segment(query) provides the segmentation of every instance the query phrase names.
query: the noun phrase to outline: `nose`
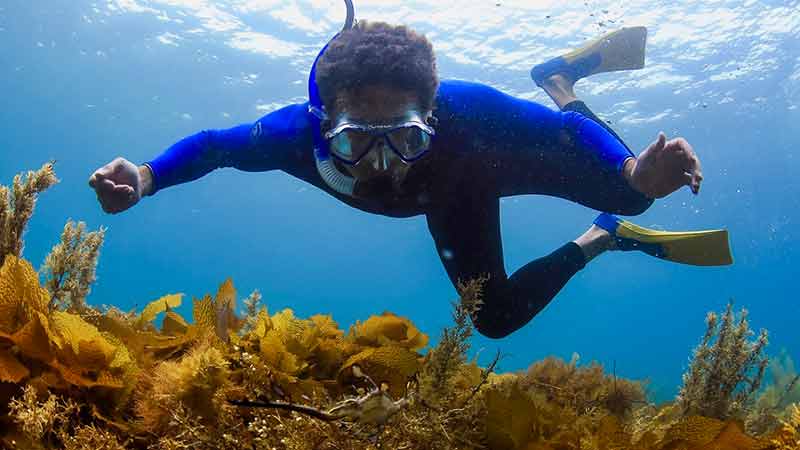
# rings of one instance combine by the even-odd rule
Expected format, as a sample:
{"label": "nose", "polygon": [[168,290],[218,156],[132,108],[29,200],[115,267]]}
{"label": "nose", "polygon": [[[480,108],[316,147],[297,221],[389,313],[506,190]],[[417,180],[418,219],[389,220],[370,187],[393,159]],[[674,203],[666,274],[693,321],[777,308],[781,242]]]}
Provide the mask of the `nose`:
{"label": "nose", "polygon": [[374,162],[374,167],[376,170],[385,171],[389,169],[390,161],[389,149],[385,142],[385,139],[380,139],[377,144],[377,148],[375,150],[377,153],[377,157]]}

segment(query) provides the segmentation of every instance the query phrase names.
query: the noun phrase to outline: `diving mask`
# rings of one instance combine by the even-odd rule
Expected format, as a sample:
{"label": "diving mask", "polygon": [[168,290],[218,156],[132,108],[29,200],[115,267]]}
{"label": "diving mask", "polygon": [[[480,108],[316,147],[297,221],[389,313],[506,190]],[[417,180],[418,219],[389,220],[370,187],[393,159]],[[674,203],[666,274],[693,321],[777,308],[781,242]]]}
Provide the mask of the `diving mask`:
{"label": "diving mask", "polygon": [[409,163],[417,160],[424,156],[431,146],[431,139],[435,132],[432,126],[436,124],[436,118],[432,116],[424,120],[418,113],[410,113],[405,117],[391,124],[368,124],[349,121],[345,118],[324,134],[324,138],[328,141],[331,153],[337,159],[346,164],[352,165],[356,164],[382,141],[404,162]]}

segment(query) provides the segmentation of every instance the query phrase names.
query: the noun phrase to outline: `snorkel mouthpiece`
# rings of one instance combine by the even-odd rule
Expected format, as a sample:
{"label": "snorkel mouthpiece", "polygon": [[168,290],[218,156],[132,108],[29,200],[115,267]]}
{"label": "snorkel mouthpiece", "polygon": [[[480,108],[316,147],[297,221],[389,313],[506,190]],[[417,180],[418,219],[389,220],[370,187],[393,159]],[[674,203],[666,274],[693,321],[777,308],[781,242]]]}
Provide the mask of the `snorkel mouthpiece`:
{"label": "snorkel mouthpiece", "polygon": [[353,196],[355,191],[356,181],[353,177],[348,176],[342,173],[335,165],[330,155],[320,155],[319,149],[314,148],[316,167],[318,172],[324,181],[334,190],[339,193],[344,195]]}

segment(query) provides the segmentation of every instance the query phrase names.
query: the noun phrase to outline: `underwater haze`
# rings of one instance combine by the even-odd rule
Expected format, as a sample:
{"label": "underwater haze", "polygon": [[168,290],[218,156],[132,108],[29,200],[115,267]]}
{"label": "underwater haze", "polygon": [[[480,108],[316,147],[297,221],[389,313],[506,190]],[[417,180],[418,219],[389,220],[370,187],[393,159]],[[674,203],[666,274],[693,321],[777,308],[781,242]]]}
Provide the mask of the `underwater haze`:
{"label": "underwater haze", "polygon": [[[55,243],[67,218],[86,221],[90,229],[108,227],[89,303],[139,309],[165,293],[180,292],[199,298],[230,276],[242,296],[258,288],[271,312],[290,306],[299,317],[329,313],[343,327],[387,310],[409,318],[435,342],[442,327],[451,323],[451,301],[458,297],[442,266],[423,216],[397,220],[352,209],[316,188],[280,172],[251,173],[222,168],[194,182],[167,188],[120,215],[105,215],[86,181],[94,170],[120,155],[138,164],[151,159],[178,140],[203,129],[224,128],[253,121],[283,105],[306,101],[308,71],[320,48],[341,28],[345,13],[341,0],[231,0],[223,3],[206,0],[1,1],[0,8],[0,183],[8,185],[15,174],[54,159],[61,184],[42,195],[26,235],[25,257],[38,266]],[[444,1],[356,0],[356,18],[409,25],[433,41],[441,77],[483,82],[510,94],[556,107],[528,76],[531,67],[618,27],[640,25],[649,28],[645,69],[597,75],[576,84],[577,95],[612,126],[638,154],[663,130],[669,137],[684,136],[702,160],[704,183],[698,197],[685,188],[659,201],[633,221],[645,227],[675,230],[728,228],[735,264],[725,267],[696,267],[671,263],[638,253],[607,252],[578,273],[549,305],[522,329],[499,341],[475,336],[472,349],[484,366],[501,350],[500,371],[520,370],[548,355],[596,360],[626,378],[649,378],[653,397],[665,401],[676,394],[692,351],[703,335],[707,311],[723,311],[730,298],[749,311],[751,328],[770,330],[769,355],[785,349],[798,361],[800,348],[800,302],[797,295],[800,218],[800,1]],[[518,196],[501,200],[503,247],[509,273],[581,234],[598,212],[565,200],[540,196]]]}

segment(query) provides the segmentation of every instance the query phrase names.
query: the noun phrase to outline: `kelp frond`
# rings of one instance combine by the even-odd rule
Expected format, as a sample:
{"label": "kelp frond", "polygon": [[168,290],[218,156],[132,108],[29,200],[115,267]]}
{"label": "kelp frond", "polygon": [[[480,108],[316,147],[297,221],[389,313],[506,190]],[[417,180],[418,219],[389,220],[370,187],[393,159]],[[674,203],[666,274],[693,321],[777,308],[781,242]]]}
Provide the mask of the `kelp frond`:
{"label": "kelp frond", "polygon": [[151,302],[143,309],[136,322],[135,327],[142,330],[146,325],[154,320],[158,314],[181,306],[183,294],[179,293],[177,294],[169,294],[161,297]]}
{"label": "kelp frond", "polygon": [[793,450],[800,449],[800,403],[789,405],[788,412],[788,418],[781,423],[781,428],[771,440],[771,444],[774,445],[775,450]]}
{"label": "kelp frond", "polygon": [[394,345],[406,348],[413,351],[418,350],[426,346],[428,342],[428,337],[414,326],[409,319],[394,314],[390,312],[385,312],[380,316],[374,316],[363,322],[358,322],[351,327],[348,340],[359,345],[376,347],[386,345]]}

